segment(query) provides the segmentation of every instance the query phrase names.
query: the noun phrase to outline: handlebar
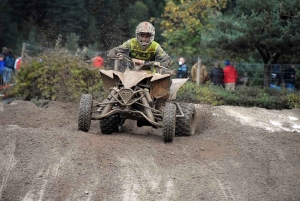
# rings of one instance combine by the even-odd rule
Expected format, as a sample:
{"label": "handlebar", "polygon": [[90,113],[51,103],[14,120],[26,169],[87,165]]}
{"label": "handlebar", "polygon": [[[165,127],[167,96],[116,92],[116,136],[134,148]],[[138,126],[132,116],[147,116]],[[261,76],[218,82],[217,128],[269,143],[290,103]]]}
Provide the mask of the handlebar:
{"label": "handlebar", "polygon": [[139,63],[136,63],[134,60],[136,59],[130,58],[130,57],[126,55],[121,53],[117,53],[116,57],[110,58],[116,60],[126,61],[132,64],[135,69],[138,70],[142,70],[143,68],[144,67],[149,68],[153,67],[157,67],[163,69],[169,69],[165,67],[161,65],[160,66],[160,62],[150,61],[146,61],[142,60],[140,61],[145,61],[141,63],[143,64]]}

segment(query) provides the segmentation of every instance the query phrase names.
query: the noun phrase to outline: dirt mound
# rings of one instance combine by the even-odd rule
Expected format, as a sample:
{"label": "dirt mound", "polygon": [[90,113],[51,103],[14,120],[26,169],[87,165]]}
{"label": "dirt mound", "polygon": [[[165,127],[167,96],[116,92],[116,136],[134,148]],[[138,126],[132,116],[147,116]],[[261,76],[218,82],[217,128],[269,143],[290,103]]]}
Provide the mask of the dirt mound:
{"label": "dirt mound", "polygon": [[21,200],[25,201],[40,200],[120,200],[128,201],[141,200],[240,200],[300,200],[299,180],[300,176],[299,164],[300,158],[300,113],[299,109],[277,111],[254,108],[228,107],[229,106],[215,107],[204,105],[196,105],[198,126],[195,136],[187,137],[176,137],[173,143],[167,144],[162,142],[161,129],[156,130],[149,127],[138,128],[133,121],[126,121],[123,133],[114,133],[110,135],[101,135],[98,121],[93,121],[89,133],[77,131],[78,104],[71,103],[51,102],[41,108],[30,102],[20,101],[14,101],[8,105],[0,104],[1,127],[0,132],[0,200]]}

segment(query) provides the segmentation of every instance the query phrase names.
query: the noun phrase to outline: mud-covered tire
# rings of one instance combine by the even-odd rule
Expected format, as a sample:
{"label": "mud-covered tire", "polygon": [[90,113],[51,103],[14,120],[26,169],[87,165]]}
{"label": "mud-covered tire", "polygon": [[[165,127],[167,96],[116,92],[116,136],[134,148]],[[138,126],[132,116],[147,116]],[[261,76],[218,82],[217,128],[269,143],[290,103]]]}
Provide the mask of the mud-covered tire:
{"label": "mud-covered tire", "polygon": [[111,134],[115,132],[118,132],[118,129],[119,117],[120,119],[119,115],[113,115],[108,117],[107,117],[104,119],[100,120],[100,129],[102,134],[106,134],[107,135]]}
{"label": "mud-covered tire", "polygon": [[164,108],[163,113],[163,138],[164,142],[172,142],[175,134],[176,115],[176,108],[175,104],[167,102]]}
{"label": "mud-covered tire", "polygon": [[78,124],[78,129],[85,132],[88,132],[90,128],[91,122],[92,113],[93,101],[93,96],[90,94],[83,94],[80,101],[79,113]]}
{"label": "mud-covered tire", "polygon": [[181,103],[179,104],[185,116],[186,117],[178,118],[176,119],[176,123],[175,136],[190,136],[195,134],[196,128],[196,121],[195,116],[196,112],[195,105],[190,103]]}

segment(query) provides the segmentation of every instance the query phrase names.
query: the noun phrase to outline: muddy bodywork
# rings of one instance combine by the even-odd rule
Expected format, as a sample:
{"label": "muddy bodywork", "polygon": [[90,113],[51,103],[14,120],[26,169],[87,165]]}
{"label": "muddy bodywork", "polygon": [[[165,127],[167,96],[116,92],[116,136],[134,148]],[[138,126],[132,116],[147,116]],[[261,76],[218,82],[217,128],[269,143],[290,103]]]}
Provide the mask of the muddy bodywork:
{"label": "muddy bodywork", "polygon": [[133,66],[133,68],[128,68],[123,72],[111,70],[100,70],[102,80],[104,89],[108,94],[107,98],[100,102],[93,100],[92,94],[84,94],[81,99],[78,126],[79,130],[88,132],[92,120],[100,120],[100,128],[102,134],[109,134],[120,131],[126,119],[136,120],[138,127],[145,126],[151,126],[154,128],[163,128],[162,136],[165,142],[171,142],[174,136],[185,136],[194,135],[196,126],[194,122],[195,108],[193,104],[184,104],[175,102],[177,92],[180,88],[188,79],[171,79],[171,74],[148,73],[153,70],[151,66],[150,70],[144,63],[140,66]]}
{"label": "muddy bodywork", "polygon": [[170,74],[150,74],[145,71],[132,71],[128,70],[123,73],[118,71],[108,70],[100,70],[101,76],[103,81],[103,85],[106,92],[109,92],[110,88],[114,87],[119,81],[124,84],[124,88],[130,88],[137,85],[140,82],[145,79],[150,79],[151,84],[151,88],[150,95],[155,98],[160,98],[169,94],[168,100],[176,100],[176,95],[181,86],[189,79],[171,79]]}
{"label": "muddy bodywork", "polygon": [[[127,70],[123,73],[118,71],[108,70],[100,70],[101,75],[105,91],[109,93],[107,100],[100,103],[95,103],[93,107],[98,107],[97,111],[98,115],[93,115],[92,120],[100,120],[113,115],[118,114],[123,120],[128,119],[139,120],[138,124],[142,126],[145,125],[151,126],[157,128],[163,126],[160,122],[162,119],[162,111],[157,109],[155,106],[156,102],[162,99],[170,101],[176,99],[176,94],[179,89],[188,79],[171,79],[170,74],[150,74],[146,71],[137,71]],[[179,110],[178,117],[184,116]]]}

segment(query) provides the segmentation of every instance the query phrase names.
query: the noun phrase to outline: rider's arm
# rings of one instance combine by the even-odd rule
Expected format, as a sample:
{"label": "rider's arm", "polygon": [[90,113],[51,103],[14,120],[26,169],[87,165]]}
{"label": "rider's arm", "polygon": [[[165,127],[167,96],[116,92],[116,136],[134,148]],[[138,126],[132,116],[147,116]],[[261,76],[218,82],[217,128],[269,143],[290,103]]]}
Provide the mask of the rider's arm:
{"label": "rider's arm", "polygon": [[171,67],[170,66],[173,62],[173,61],[169,55],[162,49],[160,45],[159,45],[156,51],[156,58],[161,64],[163,66],[167,68]]}
{"label": "rider's arm", "polygon": [[130,43],[131,45],[130,41],[131,39],[125,42],[121,45],[110,50],[107,56],[109,57],[107,58],[115,58],[117,54],[118,53],[127,54],[125,55],[129,54],[130,48]]}

